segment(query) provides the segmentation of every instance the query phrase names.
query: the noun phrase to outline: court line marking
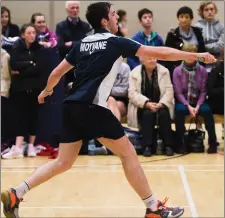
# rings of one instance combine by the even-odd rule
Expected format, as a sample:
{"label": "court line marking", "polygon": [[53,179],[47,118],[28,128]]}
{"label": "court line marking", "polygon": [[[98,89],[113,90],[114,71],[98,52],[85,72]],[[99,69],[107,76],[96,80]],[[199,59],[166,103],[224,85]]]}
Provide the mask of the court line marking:
{"label": "court line marking", "polygon": [[[125,209],[147,209],[143,206],[22,206],[19,208],[30,209],[74,209],[87,210],[91,209],[91,210],[108,209],[122,209],[120,210]],[[190,206],[181,206],[185,208],[190,208]]]}
{"label": "court line marking", "polygon": [[[192,164],[182,164],[183,165],[181,166],[190,167],[224,167],[224,164]],[[73,165],[73,167],[91,167],[89,168],[101,167],[105,168],[110,167],[123,167],[120,165],[82,165],[76,164],[78,165]],[[22,165],[20,166],[16,165],[18,166],[11,165],[13,166],[1,166],[2,169],[15,168],[36,168],[40,167],[40,166],[45,163],[41,163],[40,165],[32,166]],[[156,165],[146,164],[141,164],[142,166],[149,167],[177,167],[181,164],[171,165],[165,165],[167,164],[160,165],[154,164]]]}
{"label": "court line marking", "polygon": [[185,172],[185,170],[183,166],[181,165],[179,165],[178,168],[184,188],[188,202],[188,203],[190,207],[191,213],[193,218],[197,218],[198,216],[198,215],[195,204],[194,203],[191,192],[188,182]]}
{"label": "court line marking", "polygon": [[[123,170],[109,169],[97,169],[99,170],[92,169],[89,169],[85,170],[69,170],[63,173],[66,173],[100,173],[121,173],[125,172]],[[26,169],[22,170],[13,170],[7,169],[5,170],[1,170],[2,173],[29,173],[35,171],[33,170]],[[207,169],[200,169],[192,170],[184,169],[184,171],[189,172],[224,172],[224,170],[223,169],[219,170]],[[179,172],[179,170],[175,169],[165,169],[159,170],[161,169],[152,170],[144,169],[144,172]]]}
{"label": "court line marking", "polygon": [[[97,172],[95,173],[99,172],[101,173],[118,172],[125,172],[122,170],[118,170],[112,169],[100,170],[102,169],[96,170],[89,169],[85,170],[69,170],[64,173],[78,173],[83,172],[81,173],[88,172]],[[6,173],[16,173],[29,172],[33,172],[33,170],[1,170],[1,172]],[[177,169],[168,170],[164,169],[166,170],[143,170],[146,172],[177,172]]]}

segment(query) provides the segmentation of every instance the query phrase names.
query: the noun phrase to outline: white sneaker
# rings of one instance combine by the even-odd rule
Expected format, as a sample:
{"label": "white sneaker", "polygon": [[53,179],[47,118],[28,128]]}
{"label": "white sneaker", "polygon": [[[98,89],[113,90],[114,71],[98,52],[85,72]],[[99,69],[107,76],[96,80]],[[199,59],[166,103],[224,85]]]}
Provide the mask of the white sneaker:
{"label": "white sneaker", "polygon": [[3,155],[2,156],[3,159],[9,159],[22,158],[24,157],[22,149],[17,148],[15,145],[13,145],[8,153],[7,153]]}
{"label": "white sneaker", "polygon": [[28,147],[27,152],[27,156],[30,157],[36,157],[37,155],[36,156],[36,151],[33,145],[31,144],[29,144]]}

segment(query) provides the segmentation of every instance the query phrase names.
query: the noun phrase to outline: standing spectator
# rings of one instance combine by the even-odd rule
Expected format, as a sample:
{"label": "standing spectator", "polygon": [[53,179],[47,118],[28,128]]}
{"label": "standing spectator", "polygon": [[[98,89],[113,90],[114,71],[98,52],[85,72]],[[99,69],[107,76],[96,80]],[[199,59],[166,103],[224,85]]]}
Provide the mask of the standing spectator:
{"label": "standing spectator", "polygon": [[224,50],[224,26],[217,18],[216,20],[216,15],[218,10],[217,7],[215,3],[211,1],[205,1],[207,2],[202,2],[199,7],[198,12],[201,18],[197,23],[196,26],[202,28],[204,40],[205,42],[206,51],[211,53],[212,54],[217,57],[219,57],[221,50]]}
{"label": "standing spectator", "polygon": [[117,13],[119,17],[118,22],[118,31],[116,35],[119,36],[126,37],[128,35],[127,22],[127,12],[123,10],[118,10]]}
{"label": "standing spectator", "polygon": [[113,86],[111,93],[108,100],[108,107],[117,118],[120,122],[121,121],[121,117],[125,116],[127,112],[128,101],[128,97],[129,79],[130,69],[128,65],[126,63],[122,62],[120,65],[118,74]]}
{"label": "standing spectator", "polygon": [[9,122],[8,117],[9,119],[8,104],[8,99],[10,86],[11,80],[9,62],[10,57],[9,54],[3,49],[1,49],[1,119],[2,117],[1,124],[1,143],[5,143],[8,138],[9,134]]}
{"label": "standing spectator", "polygon": [[129,84],[128,125],[132,127],[139,128],[142,134],[143,138],[143,156],[151,156],[153,147],[153,132],[155,127],[156,121],[156,112],[159,118],[159,123],[160,133],[162,137],[164,144],[164,150],[166,155],[170,156],[174,154],[172,148],[172,139],[171,122],[171,118],[173,118],[174,110],[174,94],[169,72],[166,68],[161,65],[156,63],[156,60],[146,59],[142,59],[142,64],[133,69],[130,75]]}
{"label": "standing spectator", "polygon": [[24,24],[21,29],[21,38],[16,41],[14,45],[10,61],[11,68],[14,72],[12,76],[10,95],[11,100],[15,110],[14,112],[15,116],[15,124],[16,144],[12,146],[11,150],[7,153],[2,156],[4,159],[21,158],[23,157],[22,146],[24,140],[24,136],[29,135],[28,156],[32,157],[36,156],[34,145],[36,134],[38,114],[38,100],[37,98],[39,94],[41,89],[40,80],[40,74],[42,71],[38,57],[41,46],[36,40],[36,34],[35,27],[31,24]]}
{"label": "standing spectator", "polygon": [[[56,25],[56,34],[58,38],[58,44],[60,56],[61,60],[65,58],[69,51],[72,47],[72,42],[75,42],[83,38],[88,35],[91,31],[91,29],[90,25],[86,22],[82,21],[79,16],[80,12],[80,3],[77,1],[66,1],[65,6],[68,16],[66,20],[62,21]],[[66,73],[65,80],[66,86],[71,82],[73,81],[74,77],[74,70],[71,70],[70,73]]]}
{"label": "standing spectator", "polygon": [[2,31],[2,35],[3,35],[8,38],[9,37],[15,37],[20,35],[20,31],[18,26],[16,24],[12,24],[11,21],[11,15],[10,11],[7,7],[3,6],[1,8],[1,21]]}
{"label": "standing spectator", "polygon": [[[183,45],[186,43],[190,43],[194,44],[197,48],[197,52],[205,52],[205,47],[203,38],[202,33],[200,28],[192,26],[193,14],[193,13],[192,9],[186,6],[180,8],[177,12],[178,25],[180,25],[175,29],[171,29],[168,33],[166,39],[165,45],[169,47],[175,48],[181,50],[182,50]],[[181,61],[178,61],[174,62],[165,62],[165,66],[169,69],[172,79],[172,74],[175,68],[176,67],[181,64]]]}
{"label": "standing spectator", "polygon": [[[207,151],[209,153],[216,153],[218,144],[216,136],[215,128],[215,124],[212,112],[208,104],[205,103],[206,97],[206,86],[208,75],[206,69],[197,62],[189,61],[184,61],[180,66],[176,67],[173,73],[174,88],[176,99],[175,115],[175,119],[176,129],[180,144],[179,153],[185,153],[184,143],[184,139],[185,127],[184,128],[185,120],[185,116],[189,114],[194,118],[199,114],[204,117],[205,125],[208,132],[209,138],[209,147]],[[185,44],[182,49],[183,51],[192,52],[197,52],[197,47],[193,44]]]}
{"label": "standing spectator", "polygon": [[48,29],[45,19],[44,15],[41,13],[34,13],[31,17],[31,23],[35,25],[37,31],[37,35],[39,39],[40,43],[38,44],[40,44],[47,48],[51,47],[55,47],[57,44],[57,37],[55,33]]}
{"label": "standing spectator", "polygon": [[[155,46],[162,46],[164,45],[162,37],[159,36],[158,33],[153,31],[153,26],[152,28],[153,22],[153,12],[150,10],[146,8],[142,9],[138,12],[138,18],[140,23],[142,27],[142,30],[136,33],[137,34],[133,36],[132,39],[144,45]],[[127,60],[128,65],[129,65],[131,70],[137,66],[140,65],[140,61],[139,61],[138,57],[128,57]]]}

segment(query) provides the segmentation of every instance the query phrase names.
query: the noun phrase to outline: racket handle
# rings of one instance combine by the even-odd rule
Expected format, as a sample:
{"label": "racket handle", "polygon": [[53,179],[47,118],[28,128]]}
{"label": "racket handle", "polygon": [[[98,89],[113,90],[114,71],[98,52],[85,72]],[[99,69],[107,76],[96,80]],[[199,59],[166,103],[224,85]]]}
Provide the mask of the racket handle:
{"label": "racket handle", "polygon": [[197,60],[200,62],[205,62],[205,58],[203,57],[199,57]]}
{"label": "racket handle", "polygon": [[[200,57],[197,59],[199,62],[203,62],[204,63],[205,62],[205,58],[204,57]],[[217,62],[217,59],[214,59],[214,63]]]}

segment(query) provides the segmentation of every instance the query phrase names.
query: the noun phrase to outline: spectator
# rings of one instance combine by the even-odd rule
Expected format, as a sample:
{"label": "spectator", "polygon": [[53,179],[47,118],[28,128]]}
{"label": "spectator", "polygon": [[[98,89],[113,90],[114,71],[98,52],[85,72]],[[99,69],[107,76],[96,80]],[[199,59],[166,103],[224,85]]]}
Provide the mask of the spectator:
{"label": "spectator", "polygon": [[11,80],[9,62],[10,55],[3,49],[1,49],[1,118],[2,118],[1,122],[2,126],[1,131],[1,143],[5,143],[8,138],[9,134],[9,126],[8,119],[9,115],[8,110],[8,99],[10,86]]}
{"label": "spectator", "polygon": [[221,50],[224,50],[224,26],[217,18],[216,20],[216,15],[218,10],[216,5],[214,2],[210,1],[206,1],[201,3],[199,8],[198,11],[201,18],[197,23],[196,26],[202,28],[204,40],[205,42],[206,51],[211,53],[212,54],[217,57],[219,57]]}
{"label": "spectator", "polygon": [[18,26],[16,24],[12,24],[11,21],[11,15],[10,11],[7,7],[3,6],[1,8],[1,21],[2,31],[2,35],[3,35],[8,38],[9,37],[15,37],[20,35],[20,31]]}
{"label": "spectator", "polygon": [[[158,34],[158,33],[153,31],[153,26],[152,28],[153,22],[153,12],[146,8],[144,8],[138,12],[138,18],[140,23],[142,27],[142,30],[136,33],[137,34],[133,36],[132,39],[144,45],[155,46],[163,46],[163,40]],[[128,65],[129,65],[131,70],[137,66],[140,65],[140,61],[139,61],[138,57],[128,57],[127,60]]]}
{"label": "spectator", "polygon": [[117,13],[119,17],[118,22],[118,31],[116,35],[118,36],[125,37],[128,35],[127,22],[127,15],[126,11],[122,10],[118,10]]}
{"label": "spectator", "polygon": [[151,156],[153,147],[153,132],[156,122],[156,116],[159,116],[159,123],[160,133],[162,137],[165,147],[164,147],[166,155],[170,156],[174,154],[172,147],[171,117],[173,119],[174,107],[174,94],[172,85],[168,69],[167,69],[161,65],[156,63],[156,60],[150,59],[142,59],[142,64],[133,69],[130,75],[129,84],[129,89],[128,94],[129,94],[128,117],[128,126],[139,128],[142,134],[143,138],[143,156]]}
{"label": "spectator", "polygon": [[[90,25],[86,22],[82,21],[79,17],[80,9],[80,3],[77,1],[66,1],[65,6],[68,16],[65,20],[61,22],[56,25],[56,32],[58,39],[58,44],[61,61],[65,57],[71,48],[72,46],[72,42],[75,41],[75,42],[83,38],[89,34],[90,34],[91,30],[91,29]],[[73,81],[74,75],[74,70],[71,70],[70,73],[67,73],[65,79],[66,86],[71,82]]]}
{"label": "spectator", "polygon": [[21,38],[15,42],[10,60],[11,70],[12,68],[13,72],[11,84],[10,97],[15,110],[14,113],[16,118],[15,122],[16,144],[12,146],[11,150],[7,153],[2,156],[4,159],[21,158],[23,157],[22,145],[24,140],[24,136],[29,135],[29,142],[27,155],[30,157],[36,156],[34,145],[36,134],[38,114],[38,100],[37,98],[42,88],[40,84],[40,75],[42,68],[39,63],[39,53],[41,46],[36,40],[36,34],[35,27],[31,24],[24,24],[21,29]]}
{"label": "spectator", "polygon": [[[168,33],[166,39],[165,46],[175,48],[181,50],[184,44],[186,43],[190,43],[194,44],[197,48],[197,52],[205,52],[205,47],[203,37],[200,28],[192,26],[193,14],[193,13],[192,9],[186,6],[180,8],[177,12],[177,17],[179,26],[175,29],[171,29]],[[174,62],[166,62],[165,65],[169,70],[171,74],[172,74],[174,70],[177,66],[181,64],[181,61],[178,61]]]}
{"label": "spectator", "polygon": [[[211,110],[209,106],[205,101],[206,97],[206,87],[207,79],[208,75],[206,69],[197,62],[187,61],[182,63],[180,66],[176,67],[173,73],[174,87],[175,94],[176,98],[175,117],[176,129],[177,133],[181,146],[178,152],[183,153],[185,152],[184,143],[184,138],[183,138],[185,130],[184,123],[185,125],[185,116],[189,114],[194,118],[199,114],[204,117],[205,125],[208,132],[209,138],[209,147],[207,151],[209,153],[216,153],[218,144],[216,139],[215,126],[213,115]],[[192,52],[197,52],[197,47],[193,44],[185,44],[182,49],[183,51]]]}
{"label": "spectator", "polygon": [[44,15],[41,13],[34,13],[31,17],[31,23],[35,25],[37,31],[37,35],[39,39],[41,45],[47,48],[51,47],[55,47],[57,44],[57,38],[56,34],[48,29],[45,19]]}
{"label": "spectator", "polygon": [[[220,62],[220,63],[214,66],[212,70],[208,75],[207,85],[208,97],[208,101],[213,113],[213,114],[217,114],[224,115],[224,62]],[[224,53],[222,49],[221,54],[221,56],[224,60]]]}
{"label": "spectator", "polygon": [[120,122],[121,121],[121,117],[125,116],[127,112],[128,100],[128,90],[129,84],[128,80],[129,80],[130,69],[128,65],[126,63],[122,62],[114,84],[109,98],[108,101],[108,107],[117,118]]}

